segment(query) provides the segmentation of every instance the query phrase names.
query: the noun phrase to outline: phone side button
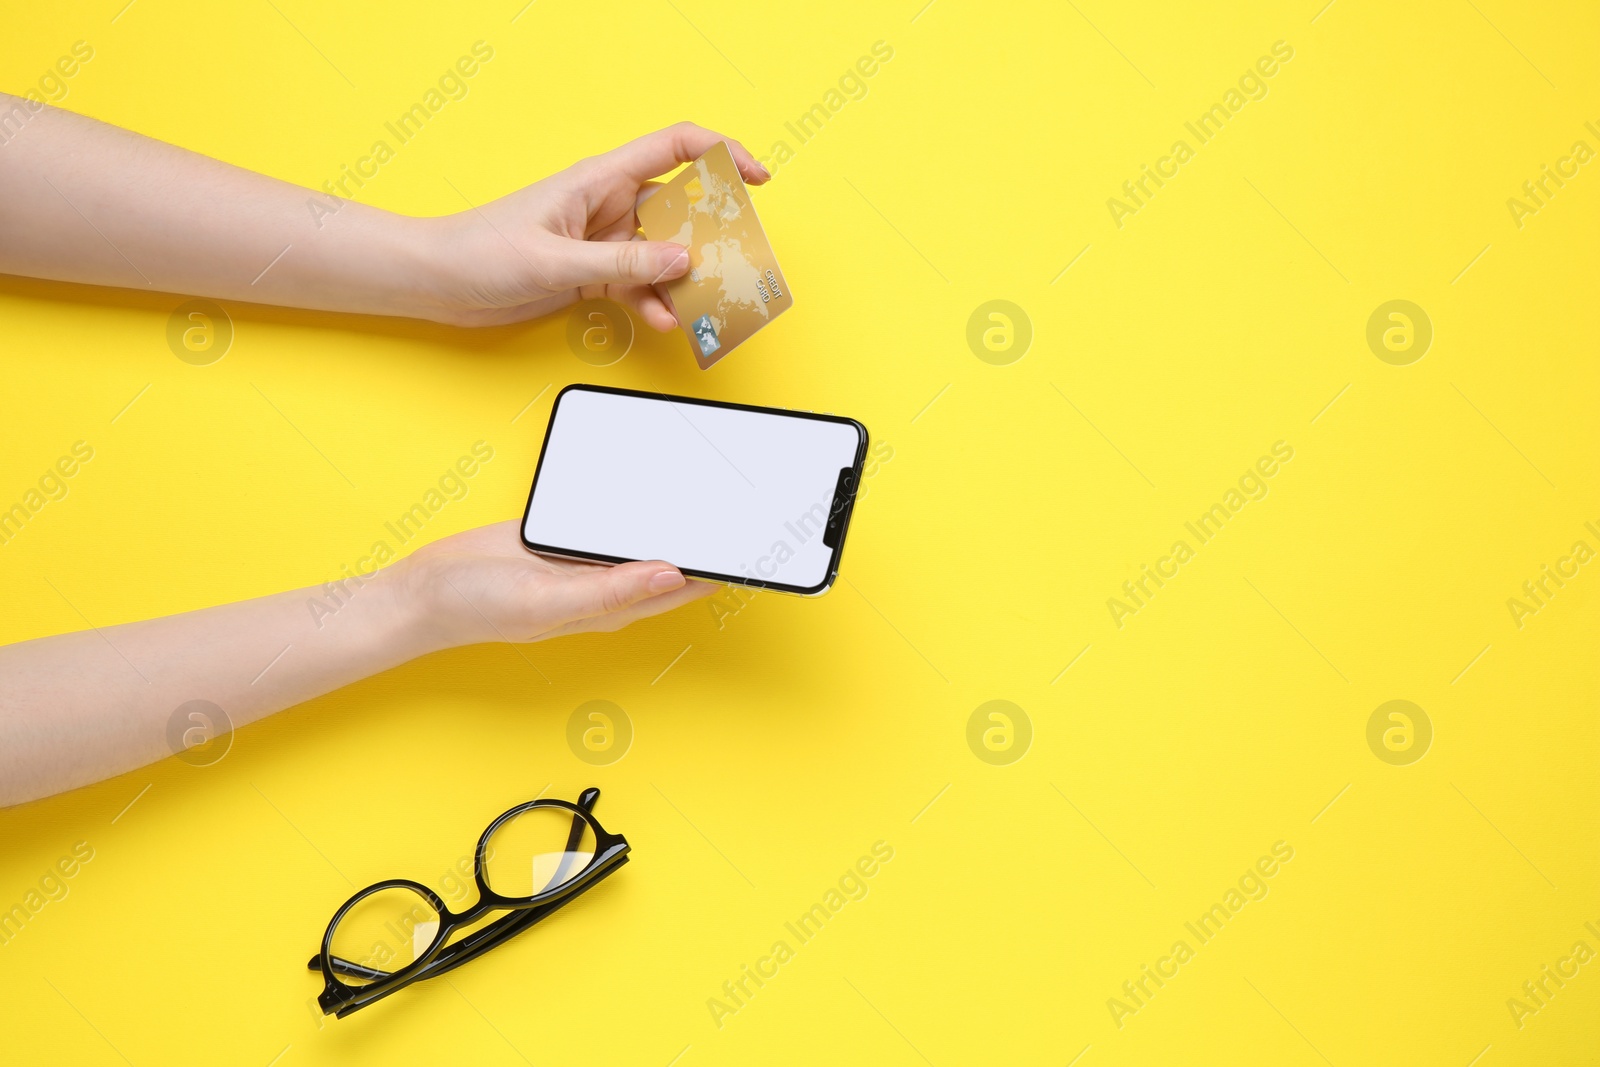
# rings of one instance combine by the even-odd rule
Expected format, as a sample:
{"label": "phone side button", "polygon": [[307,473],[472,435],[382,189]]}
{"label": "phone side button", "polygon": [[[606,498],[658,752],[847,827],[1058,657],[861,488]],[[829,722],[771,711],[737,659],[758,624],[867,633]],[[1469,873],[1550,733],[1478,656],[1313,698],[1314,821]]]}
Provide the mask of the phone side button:
{"label": "phone side button", "polygon": [[828,517],[823,537],[823,544],[830,549],[837,548],[842,538],[843,531],[848,522],[854,500],[854,470],[850,466],[841,469],[829,510]]}

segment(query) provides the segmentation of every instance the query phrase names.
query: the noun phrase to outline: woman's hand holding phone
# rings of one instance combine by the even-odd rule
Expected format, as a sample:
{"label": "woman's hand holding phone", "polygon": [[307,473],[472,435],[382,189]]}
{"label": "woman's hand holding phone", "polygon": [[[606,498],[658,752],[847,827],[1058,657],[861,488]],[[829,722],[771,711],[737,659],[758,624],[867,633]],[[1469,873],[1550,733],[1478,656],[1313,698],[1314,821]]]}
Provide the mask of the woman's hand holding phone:
{"label": "woman's hand holding phone", "polygon": [[483,642],[527,642],[572,633],[609,631],[713,593],[717,586],[686,579],[676,568],[658,561],[607,566],[545,559],[523,548],[515,519],[443,538],[369,576],[135,623],[62,634],[0,648],[0,806],[24,802],[118,774],[175,753],[173,722],[198,700],[213,710],[208,738],[434,651]]}
{"label": "woman's hand holding phone", "polygon": [[390,583],[401,609],[430,650],[501,640],[521,643],[581,632],[608,632],[712,594],[718,588],[715,584],[688,580],[673,566],[662,562],[635,562],[613,566],[546,558],[529,552],[519,541],[517,519],[452,535],[427,545],[379,575]]}

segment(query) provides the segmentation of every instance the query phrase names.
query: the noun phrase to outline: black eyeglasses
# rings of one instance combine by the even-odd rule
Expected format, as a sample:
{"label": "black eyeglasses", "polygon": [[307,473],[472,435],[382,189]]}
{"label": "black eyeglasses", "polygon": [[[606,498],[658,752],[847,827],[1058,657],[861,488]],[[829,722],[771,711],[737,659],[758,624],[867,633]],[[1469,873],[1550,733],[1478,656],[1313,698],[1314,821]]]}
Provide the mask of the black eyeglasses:
{"label": "black eyeglasses", "polygon": [[[573,900],[626,863],[629,845],[622,836],[608,833],[591,814],[600,790],[584,790],[577,804],[555,799],[538,799],[510,809],[493,821],[479,839],[474,857],[479,902],[460,914],[450,911],[440,896],[418,882],[398,878],[376,883],[350,897],[335,914],[324,936],[320,953],[309,961],[308,969],[322,971],[326,985],[318,1000],[325,1014],[345,1017],[417,981],[440,976],[495,948]],[[453,943],[449,938],[497,909],[512,912]]]}

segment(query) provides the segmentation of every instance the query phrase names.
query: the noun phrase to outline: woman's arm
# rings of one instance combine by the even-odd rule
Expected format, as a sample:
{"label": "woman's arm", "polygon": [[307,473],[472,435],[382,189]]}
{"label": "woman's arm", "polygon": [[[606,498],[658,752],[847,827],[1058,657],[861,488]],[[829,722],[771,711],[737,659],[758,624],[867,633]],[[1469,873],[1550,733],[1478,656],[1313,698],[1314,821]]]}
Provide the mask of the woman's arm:
{"label": "woman's arm", "polygon": [[167,727],[177,709],[194,699],[220,706],[234,728],[432,651],[490,641],[526,642],[583,631],[611,630],[711,593],[716,587],[686,580],[674,567],[656,561],[609,567],[545,559],[524,550],[514,520],[443,538],[365,579],[299,590],[158,619],[0,646],[0,806],[21,803],[113,776],[174,753]]}
{"label": "woman's arm", "polygon": [[[485,325],[529,319],[584,298],[606,295],[631,305],[656,329],[671,329],[676,322],[652,286],[688,271],[683,246],[637,240],[635,206],[653,178],[695,158],[725,137],[685,122],[651,134],[497,200],[436,218],[412,218],[302,188],[66,111],[0,93],[0,120],[16,131],[0,141],[0,273],[334,311],[424,318],[460,325]],[[756,185],[769,175],[740,145],[728,140],[744,177]]]}

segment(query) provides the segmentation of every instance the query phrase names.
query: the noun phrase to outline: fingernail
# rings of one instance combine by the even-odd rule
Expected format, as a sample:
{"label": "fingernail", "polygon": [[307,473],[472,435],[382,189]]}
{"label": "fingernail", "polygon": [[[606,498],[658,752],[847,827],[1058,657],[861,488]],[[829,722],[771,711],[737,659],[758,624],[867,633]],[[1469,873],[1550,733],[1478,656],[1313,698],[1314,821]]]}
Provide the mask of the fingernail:
{"label": "fingernail", "polygon": [[677,253],[663,252],[662,276],[674,276],[687,270],[689,259],[687,249],[679,247]]}
{"label": "fingernail", "polygon": [[665,570],[657,573],[650,579],[648,588],[653,593],[663,593],[679,588],[685,584],[684,576],[678,570]]}
{"label": "fingernail", "polygon": [[763,181],[770,180],[771,178],[771,174],[765,166],[759,162],[755,162],[755,168]]}

